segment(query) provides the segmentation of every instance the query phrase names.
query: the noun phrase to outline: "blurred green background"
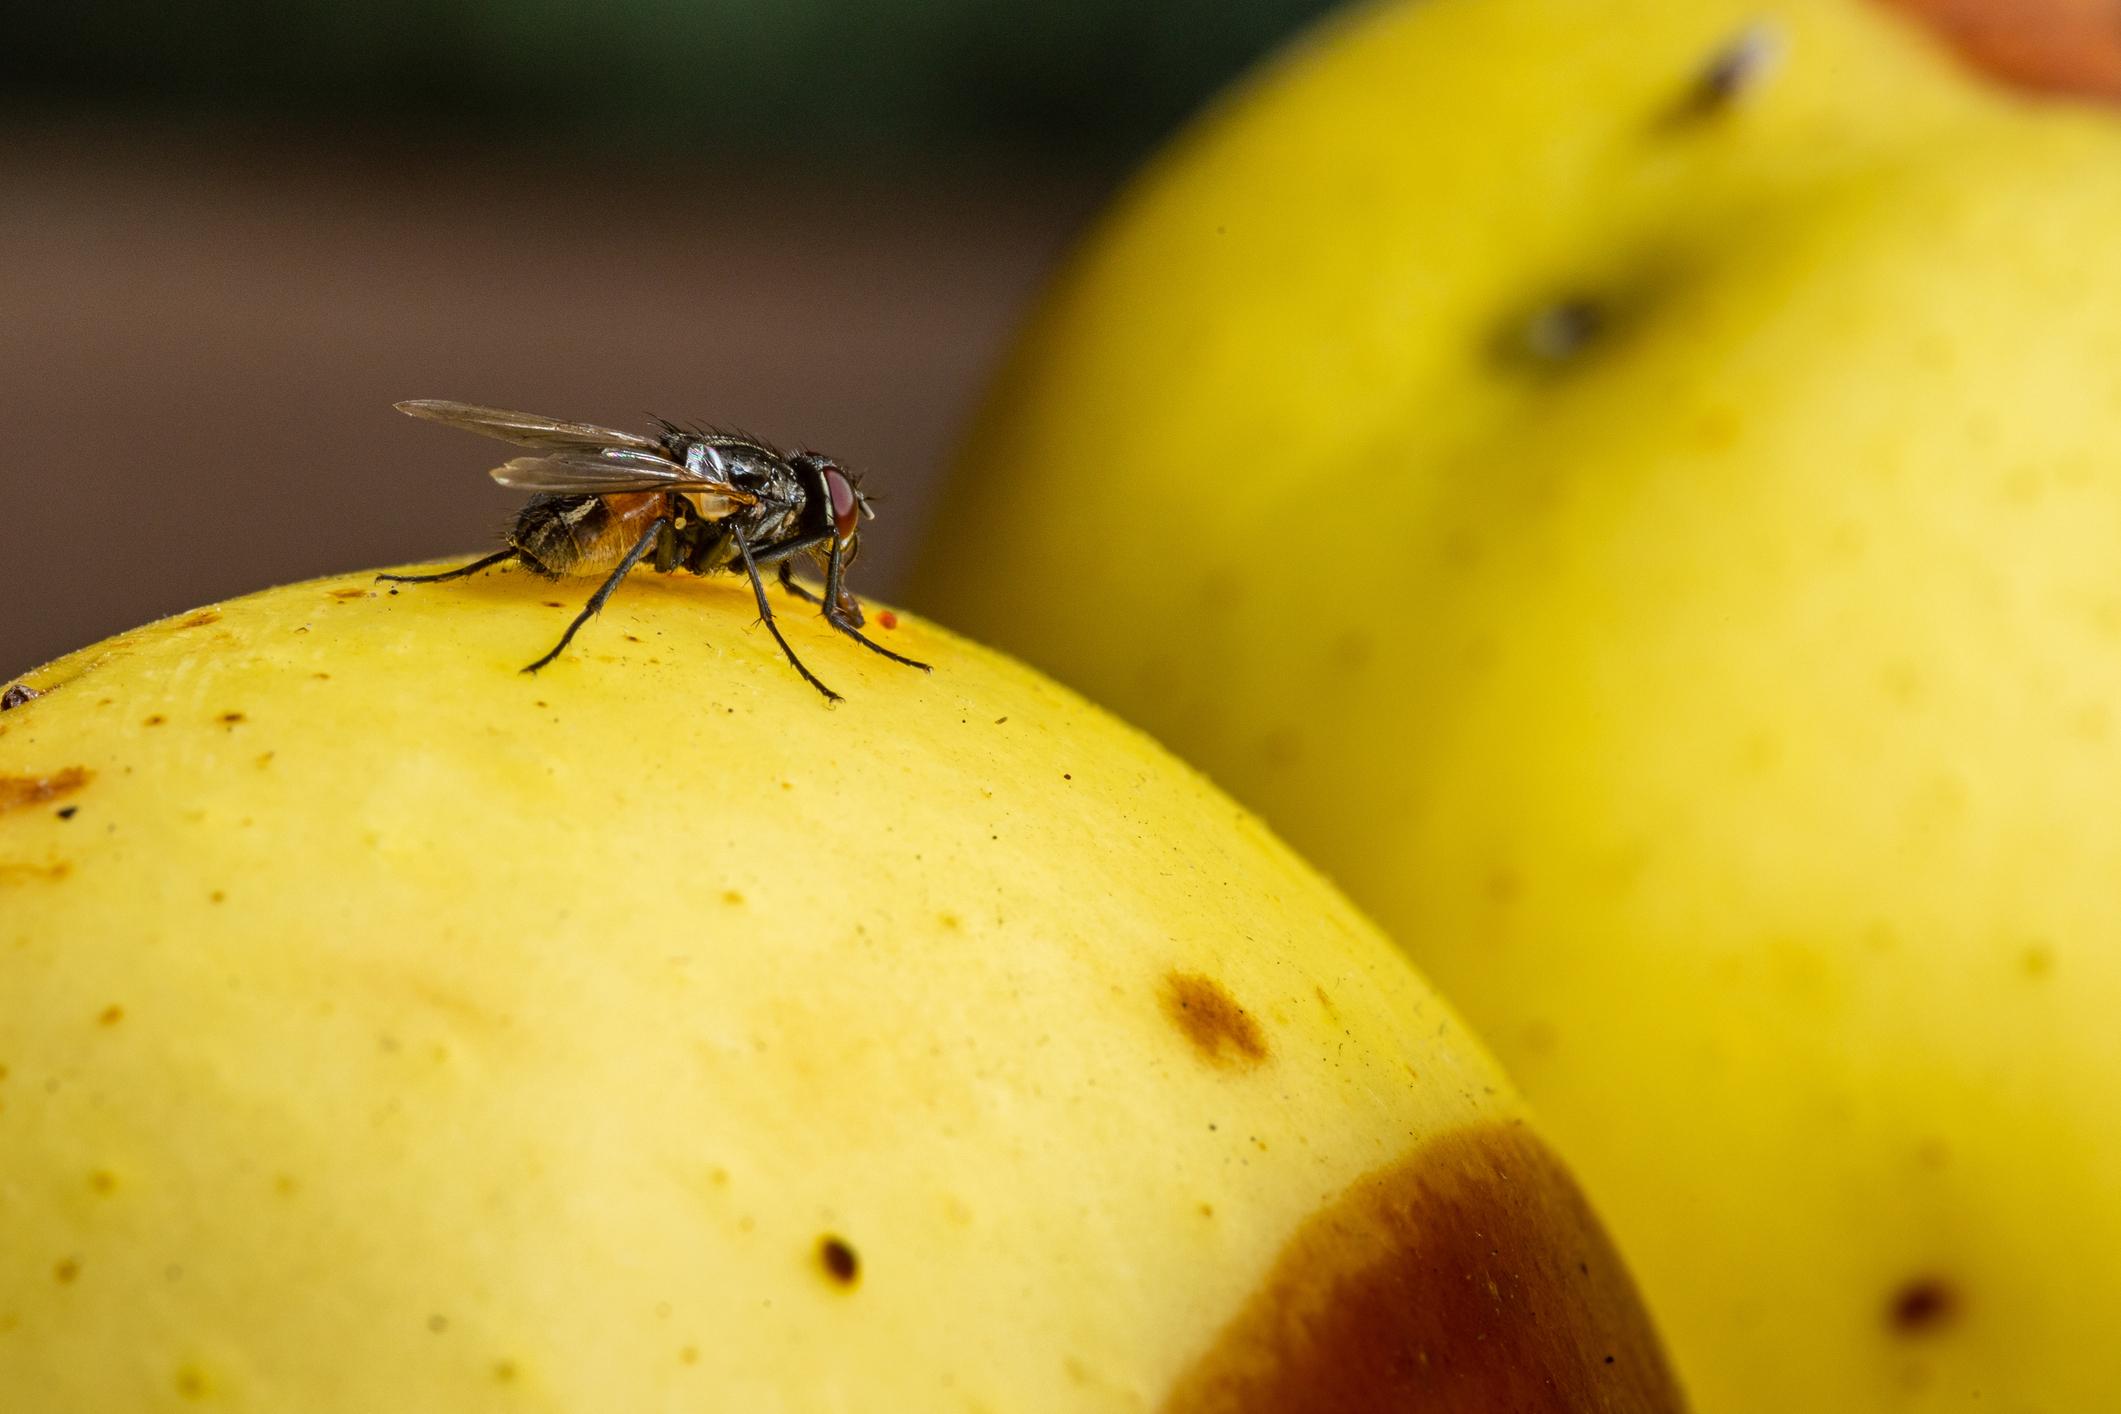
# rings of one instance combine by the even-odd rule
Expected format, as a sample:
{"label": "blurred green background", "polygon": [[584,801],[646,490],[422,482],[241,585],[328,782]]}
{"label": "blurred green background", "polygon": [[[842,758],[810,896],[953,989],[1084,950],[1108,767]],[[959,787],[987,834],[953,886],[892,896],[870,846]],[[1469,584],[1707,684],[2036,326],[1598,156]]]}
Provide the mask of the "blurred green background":
{"label": "blurred green background", "polygon": [[12,511],[0,520],[0,678],[130,625],[279,581],[486,548],[516,504],[486,480],[490,446],[396,416],[388,404],[407,397],[454,397],[633,426],[647,413],[720,422],[829,451],[865,471],[885,510],[866,540],[857,589],[889,595],[963,416],[1043,277],[1090,213],[1141,155],[1233,75],[1325,7],[1319,0],[982,5],[963,0],[721,0],[717,3],[387,0],[352,5],[234,0],[184,7],[132,0],[46,5],[0,2],[0,490]]}
{"label": "blurred green background", "polygon": [[86,0],[86,4],[11,4],[0,79],[18,98],[156,115],[182,111],[400,126],[438,124],[499,137],[537,136],[682,156],[705,147],[837,152],[903,149],[1008,152],[1067,166],[1102,165],[1153,140],[1250,59],[1325,6],[1320,0],[1172,0],[1147,6],[1118,0],[1001,4],[956,0],[704,0],[612,0],[597,5],[548,0],[378,0],[343,4],[233,0],[176,7],[150,0]]}

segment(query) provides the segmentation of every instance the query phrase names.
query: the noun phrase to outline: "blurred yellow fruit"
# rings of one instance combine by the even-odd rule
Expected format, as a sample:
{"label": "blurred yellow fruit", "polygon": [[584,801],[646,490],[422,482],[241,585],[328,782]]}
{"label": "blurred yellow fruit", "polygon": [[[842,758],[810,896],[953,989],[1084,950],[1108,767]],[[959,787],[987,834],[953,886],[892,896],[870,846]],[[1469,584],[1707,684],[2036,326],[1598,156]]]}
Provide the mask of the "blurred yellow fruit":
{"label": "blurred yellow fruit", "polygon": [[1856,1],[1423,0],[1354,13],[1232,96],[1158,161],[1075,259],[979,418],[911,597],[1126,713],[1239,794],[1374,912],[1502,1053],[1616,1230],[1695,1398],[1714,1411],[2121,1408],[2121,479],[2121,129],[2108,113],[2002,92],[1898,14]]}
{"label": "blurred yellow fruit", "polygon": [[1320,1389],[1349,1407],[1403,1394],[1461,1407],[1675,1409],[1679,1404],[1626,1276],[1491,1062],[1376,931],[1244,813],[1140,736],[1024,669],[909,617],[877,633],[937,664],[930,678],[865,654],[806,614],[787,616],[798,649],[850,700],[830,709],[777,656],[742,585],[640,578],[540,677],[515,669],[554,638],[578,596],[508,573],[390,594],[364,576],[273,590],[129,633],[29,675],[37,695],[0,715],[0,1408],[58,1414],[192,1407],[277,1411],[668,1410],[1289,1408],[1287,1389]]}

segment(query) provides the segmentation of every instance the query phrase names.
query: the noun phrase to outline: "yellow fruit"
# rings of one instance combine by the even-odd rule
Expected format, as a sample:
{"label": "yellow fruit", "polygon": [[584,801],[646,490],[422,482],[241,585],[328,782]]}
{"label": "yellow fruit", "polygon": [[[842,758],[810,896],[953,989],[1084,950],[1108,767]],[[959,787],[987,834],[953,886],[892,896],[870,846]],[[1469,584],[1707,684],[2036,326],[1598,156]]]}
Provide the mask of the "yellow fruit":
{"label": "yellow fruit", "polygon": [[1624,1274],[1497,1071],[1393,948],[1256,823],[1142,737],[1011,662],[910,618],[881,636],[937,664],[930,678],[865,654],[808,615],[788,615],[789,636],[848,702],[830,709],[777,656],[742,585],[640,578],[540,677],[515,670],[554,638],[579,596],[516,574],[386,593],[364,576],[281,588],[140,629],[28,675],[39,696],[0,714],[0,1406],[46,1414],[190,1407],[285,1411],[1012,1409],[1267,1408],[1292,1384],[1363,1398],[1404,1388],[1529,1407],[1672,1410],[1678,1403]]}
{"label": "yellow fruit", "polygon": [[[1616,1231],[1696,1399],[1714,1410],[2121,1409],[2121,925],[2121,258],[2121,130],[2107,113],[2002,94],[1886,9],[1839,0],[1778,4],[1421,0],[1354,15],[1234,96],[1155,165],[1078,256],[982,413],[911,597],[1126,713],[1250,803],[1381,920],[1504,1056]],[[1719,105],[1696,78],[1763,14],[1777,57]]]}

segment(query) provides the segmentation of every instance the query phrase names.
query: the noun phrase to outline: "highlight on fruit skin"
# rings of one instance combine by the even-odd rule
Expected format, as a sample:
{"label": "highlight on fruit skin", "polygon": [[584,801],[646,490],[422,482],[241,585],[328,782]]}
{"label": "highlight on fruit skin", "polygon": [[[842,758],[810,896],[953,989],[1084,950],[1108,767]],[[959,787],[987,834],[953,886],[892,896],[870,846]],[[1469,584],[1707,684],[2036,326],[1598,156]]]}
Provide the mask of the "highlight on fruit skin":
{"label": "highlight on fruit skin", "polygon": [[[437,594],[392,594],[364,574],[278,588],[142,627],[33,671],[0,721],[0,1194],[0,1390],[39,1414],[173,1407],[370,1411],[740,1409],[1366,1409],[1380,1407],[1679,1410],[1681,1400],[1618,1257],[1497,1068],[1394,948],[1254,820],[1143,737],[1030,671],[909,614],[876,615],[880,632],[938,665],[932,678],[849,652],[843,706],[828,712],[781,661],[736,582],[631,583],[573,655],[530,680],[517,660],[574,607],[527,575],[504,571]],[[829,626],[791,621],[799,649],[829,650]]]}

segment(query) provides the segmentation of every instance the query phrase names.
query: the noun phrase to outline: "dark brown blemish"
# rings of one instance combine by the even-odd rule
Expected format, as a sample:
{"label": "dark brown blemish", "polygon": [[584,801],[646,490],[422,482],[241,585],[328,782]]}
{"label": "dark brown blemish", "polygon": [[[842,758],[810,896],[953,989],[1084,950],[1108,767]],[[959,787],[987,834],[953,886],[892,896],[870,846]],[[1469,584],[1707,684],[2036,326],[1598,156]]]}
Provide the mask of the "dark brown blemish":
{"label": "dark brown blemish", "polygon": [[230,726],[242,723],[246,720],[245,714],[239,711],[228,711],[219,715],[218,719],[222,724]]}
{"label": "dark brown blemish", "polygon": [[60,820],[71,820],[77,813],[79,807],[70,805],[58,809],[55,813]]}
{"label": "dark brown blemish", "polygon": [[827,1234],[820,1237],[818,1244],[818,1254],[821,1265],[829,1277],[842,1286],[851,1288],[859,1282],[860,1266],[858,1255],[845,1240],[834,1234]]}
{"label": "dark brown blemish", "polygon": [[371,592],[367,589],[360,587],[349,587],[328,592],[331,598],[345,600],[366,596]]}
{"label": "dark brown blemish", "polygon": [[2010,86],[2034,91],[2121,100],[2121,0],[2018,0],[2006,5],[1992,0],[1884,0],[1943,38],[1968,65]]}
{"label": "dark brown blemish", "polygon": [[150,715],[144,719],[143,725],[150,727],[158,726],[165,723],[166,717],[162,714],[157,713]]}
{"label": "dark brown blemish", "polygon": [[46,776],[0,776],[0,812],[44,804],[72,794],[83,788],[92,778],[92,773],[81,766],[69,766]]}
{"label": "dark brown blemish", "polygon": [[1561,1161],[1522,1125],[1497,1124],[1460,1130],[1420,1146],[1401,1162],[1366,1175],[1299,1227],[1260,1286],[1164,1400],[1167,1414],[1247,1414],[1300,1409],[1312,1414],[1400,1409],[1566,1414],[1587,1410],[1680,1411],[1686,1408],[1633,1284]]}
{"label": "dark brown blemish", "polygon": [[1214,979],[1201,974],[1172,971],[1165,976],[1162,997],[1164,1012],[1205,1059],[1219,1065],[1237,1068],[1259,1065],[1269,1057],[1269,1045],[1259,1022]]}
{"label": "dark brown blemish", "polygon": [[40,697],[43,693],[27,684],[18,682],[10,685],[0,695],[0,711],[12,710]]}
{"label": "dark brown blemish", "polygon": [[176,626],[179,630],[206,626],[219,622],[222,616],[218,610],[206,609],[197,612],[179,622]]}
{"label": "dark brown blemish", "polygon": [[1931,1334],[1951,1324],[1959,1314],[1963,1303],[1959,1291],[1940,1277],[1926,1275],[1910,1280],[1893,1293],[1889,1303],[1888,1322],[1890,1329],[1899,1336],[1912,1338]]}
{"label": "dark brown blemish", "polygon": [[568,606],[560,601],[543,601],[545,607],[554,608],[564,608]]}
{"label": "dark brown blemish", "polygon": [[1782,34],[1768,23],[1756,22],[1741,30],[1721,47],[1699,71],[1687,95],[1673,109],[1667,119],[1674,124],[1692,123],[1730,110],[1738,100],[1757,88],[1773,69],[1783,50]]}

